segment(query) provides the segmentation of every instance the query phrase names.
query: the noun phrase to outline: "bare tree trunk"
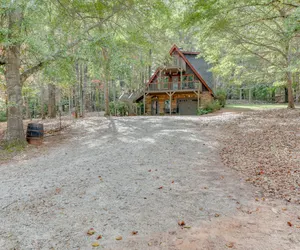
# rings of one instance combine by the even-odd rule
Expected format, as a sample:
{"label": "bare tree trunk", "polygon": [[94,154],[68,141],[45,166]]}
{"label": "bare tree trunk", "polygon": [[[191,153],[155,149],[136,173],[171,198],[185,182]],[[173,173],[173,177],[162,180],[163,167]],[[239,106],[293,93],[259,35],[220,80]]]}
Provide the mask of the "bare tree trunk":
{"label": "bare tree trunk", "polygon": [[[295,108],[293,94],[292,81],[292,73],[289,71],[287,71],[286,74],[287,85],[288,93],[288,108],[292,108],[293,109]],[[291,54],[290,47],[290,41],[289,41],[286,48],[286,52],[287,58],[286,57],[287,69],[290,65],[291,59],[290,52]]]}
{"label": "bare tree trunk", "polygon": [[[22,103],[23,105],[22,96],[22,86],[20,80],[20,44],[11,44],[6,50],[6,62],[5,75],[7,87],[8,101],[8,111],[7,132],[6,136],[9,141],[15,141],[24,142],[25,138],[23,126],[22,113]],[[14,40],[18,34],[20,30],[21,17],[21,13],[17,10],[12,10],[9,14],[8,20],[10,33],[9,34],[9,39]]]}
{"label": "bare tree trunk", "polygon": [[41,110],[40,109],[41,114],[41,118],[44,119],[45,119],[46,115],[45,114],[45,99],[44,101],[45,89],[43,83],[41,86],[40,102]]}
{"label": "bare tree trunk", "polygon": [[59,88],[56,89],[57,91],[56,95],[57,93],[57,99],[59,110],[59,112],[62,112],[63,110],[62,100],[61,93],[61,89]]}
{"label": "bare tree trunk", "polygon": [[82,97],[82,108],[83,106],[82,112],[83,110],[82,114],[83,118],[85,116],[86,104],[86,94],[87,90],[86,92],[87,87],[88,77],[87,73],[88,69],[86,64],[84,64],[83,67],[83,80]]}
{"label": "bare tree trunk", "polygon": [[78,92],[79,101],[80,117],[83,117],[83,66],[81,62],[79,65],[79,84],[78,88],[79,94]]}
{"label": "bare tree trunk", "polygon": [[105,93],[104,91],[105,103],[105,115],[110,115],[109,102],[109,79],[108,74],[109,76],[109,67],[108,54],[106,49],[104,47],[102,51],[103,53],[103,55],[105,62],[104,68],[105,66],[104,73],[104,77],[103,77],[105,82],[104,83]]}
{"label": "bare tree trunk", "polygon": [[106,115],[110,115],[109,102],[109,82],[106,78],[105,83],[105,87],[104,85],[105,91],[105,113]]}
{"label": "bare tree trunk", "polygon": [[26,119],[30,119],[31,118],[29,104],[29,98],[28,97],[24,97],[25,103],[26,115]]}
{"label": "bare tree trunk", "polygon": [[151,77],[151,71],[152,57],[152,51],[150,48],[149,53],[149,59],[148,74],[148,79],[152,78]]}
{"label": "bare tree trunk", "polygon": [[287,78],[288,95],[288,108],[292,108],[293,109],[295,108],[293,95],[292,80],[292,76],[291,72],[287,72],[286,74]]}
{"label": "bare tree trunk", "polygon": [[69,91],[69,97],[68,95],[69,103],[69,114],[71,117],[72,113],[72,107],[73,109],[72,100],[72,92],[73,92],[71,88]]}
{"label": "bare tree trunk", "polygon": [[77,82],[75,86],[75,97],[74,95],[75,101],[75,118],[78,118],[80,115],[80,77],[81,79],[80,74],[80,66],[78,62],[77,61],[75,66],[76,70],[76,76]]}
{"label": "bare tree trunk", "polygon": [[48,84],[49,99],[48,102],[48,114],[50,118],[55,118],[56,116],[56,106],[55,93],[56,89],[54,84],[50,83],[52,84]]}

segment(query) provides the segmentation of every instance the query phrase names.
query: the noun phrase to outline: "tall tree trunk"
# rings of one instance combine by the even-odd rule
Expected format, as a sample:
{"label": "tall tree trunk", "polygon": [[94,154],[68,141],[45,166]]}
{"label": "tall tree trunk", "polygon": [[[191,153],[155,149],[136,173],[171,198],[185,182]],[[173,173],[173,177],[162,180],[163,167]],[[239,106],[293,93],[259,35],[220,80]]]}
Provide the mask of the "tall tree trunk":
{"label": "tall tree trunk", "polygon": [[52,84],[48,84],[49,99],[48,102],[48,114],[50,118],[55,118],[56,116],[56,106],[55,93],[56,89],[54,84],[50,83]]}
{"label": "tall tree trunk", "polygon": [[300,95],[300,73],[298,72],[299,73],[295,73],[295,82],[297,83],[296,92],[296,101],[297,105],[299,103]]}
{"label": "tall tree trunk", "polygon": [[71,117],[72,113],[72,107],[73,109],[72,100],[72,91],[73,93],[72,89],[72,87],[69,91],[69,97],[68,95],[69,103],[69,114]]}
{"label": "tall tree trunk", "polygon": [[61,98],[62,93],[61,95],[61,89],[59,88],[57,88],[57,94],[56,92],[57,96],[57,99],[59,112],[63,112],[62,97]]}
{"label": "tall tree trunk", "polygon": [[29,98],[28,97],[24,97],[25,102],[26,114],[26,119],[30,119],[31,117],[29,105]]}
{"label": "tall tree trunk", "polygon": [[104,84],[105,92],[105,113],[106,115],[110,115],[109,102],[109,82],[106,78],[105,80],[105,86]]}
{"label": "tall tree trunk", "polygon": [[293,109],[295,108],[294,101],[293,93],[292,82],[292,76],[291,72],[287,72],[286,75],[287,79],[288,99],[288,108],[292,108]]}
{"label": "tall tree trunk", "polygon": [[41,117],[43,119],[45,119],[45,101],[44,97],[45,93],[45,89],[43,84],[41,84],[41,88],[40,101],[40,107],[41,111],[40,109]]}
{"label": "tall tree trunk", "polygon": [[82,109],[83,111],[82,116],[84,117],[87,104],[86,106],[86,100],[87,100],[86,96],[87,90],[86,92],[87,87],[88,77],[87,72],[88,74],[87,69],[88,71],[87,66],[87,64],[84,64],[83,67],[83,80],[82,97],[82,103],[83,103],[82,105],[83,109]]}
{"label": "tall tree trunk", "polygon": [[[5,75],[7,87],[8,103],[8,110],[7,133],[7,140],[11,141],[15,141],[24,142],[25,138],[23,126],[22,113],[22,87],[20,79],[20,44],[11,44],[6,50],[6,62]],[[21,19],[22,19],[21,12],[15,9],[10,12],[8,17],[9,33],[9,39],[13,40],[19,35]]]}
{"label": "tall tree trunk", "polygon": [[[287,86],[288,92],[288,108],[292,108],[293,109],[295,108],[293,94],[292,82],[293,82],[292,78],[292,74],[289,69],[286,73]],[[287,59],[286,57],[287,66],[287,70],[290,65],[291,61],[291,51],[290,47],[291,47],[290,41],[289,40],[287,46],[286,51]]]}
{"label": "tall tree trunk", "polygon": [[103,56],[105,61],[104,70],[104,76],[103,78],[105,82],[104,83],[104,89],[105,107],[105,115],[110,115],[109,102],[109,64],[108,53],[106,49],[104,47],[102,51],[103,52]]}
{"label": "tall tree trunk", "polygon": [[75,65],[76,71],[76,76],[77,82],[75,86],[75,97],[74,95],[75,99],[75,118],[78,118],[80,115],[80,66],[78,62],[77,61]]}
{"label": "tall tree trunk", "polygon": [[151,72],[152,58],[152,51],[150,48],[149,53],[149,59],[148,74],[148,79],[152,78],[151,77]]}
{"label": "tall tree trunk", "polygon": [[83,65],[81,62],[79,65],[79,90],[78,88],[79,92],[79,97],[80,117],[83,117],[83,112],[84,114],[83,107]]}

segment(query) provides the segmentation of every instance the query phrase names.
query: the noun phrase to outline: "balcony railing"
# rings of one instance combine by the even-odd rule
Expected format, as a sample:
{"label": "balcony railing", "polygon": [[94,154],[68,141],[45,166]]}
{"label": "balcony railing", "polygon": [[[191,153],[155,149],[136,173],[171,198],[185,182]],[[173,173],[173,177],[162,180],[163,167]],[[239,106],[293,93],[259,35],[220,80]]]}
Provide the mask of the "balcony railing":
{"label": "balcony railing", "polygon": [[196,90],[200,89],[201,85],[202,84],[198,81],[183,81],[181,82],[171,82],[163,83],[161,82],[157,83],[153,83],[149,84],[146,88],[146,91],[150,92],[161,91],[183,91]]}
{"label": "balcony railing", "polygon": [[171,61],[165,63],[163,67],[163,68],[168,70],[169,69],[175,69],[179,70],[178,69],[182,71],[186,71],[186,65],[185,61],[181,58],[177,57],[173,57]]}

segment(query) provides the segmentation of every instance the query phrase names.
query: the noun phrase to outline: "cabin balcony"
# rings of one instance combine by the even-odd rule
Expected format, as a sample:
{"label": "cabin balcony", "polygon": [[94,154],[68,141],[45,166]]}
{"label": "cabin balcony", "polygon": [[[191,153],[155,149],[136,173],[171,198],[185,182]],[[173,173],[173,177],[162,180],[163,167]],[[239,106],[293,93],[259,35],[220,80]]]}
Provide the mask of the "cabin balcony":
{"label": "cabin balcony", "polygon": [[171,61],[170,62],[166,62],[162,67],[160,67],[161,72],[173,73],[180,72],[185,72],[186,70],[186,65],[185,61],[181,58],[177,57],[173,57]]}
{"label": "cabin balcony", "polygon": [[185,92],[198,91],[202,91],[202,85],[200,81],[183,81],[179,82],[165,82],[151,83],[146,86],[146,88],[145,92],[150,93],[154,93],[173,92]]}

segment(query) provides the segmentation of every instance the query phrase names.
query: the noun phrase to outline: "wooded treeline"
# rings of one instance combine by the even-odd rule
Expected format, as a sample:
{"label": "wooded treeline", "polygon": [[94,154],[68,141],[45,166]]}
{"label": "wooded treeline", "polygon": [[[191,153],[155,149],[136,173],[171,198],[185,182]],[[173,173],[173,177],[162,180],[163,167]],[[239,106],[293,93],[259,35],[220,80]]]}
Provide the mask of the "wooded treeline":
{"label": "wooded treeline", "polygon": [[212,64],[213,70],[219,81],[226,88],[230,85],[236,85],[240,86],[244,89],[249,89],[254,87],[259,88],[263,86],[271,92],[276,88],[283,90],[286,88],[288,93],[288,107],[294,108],[294,100],[296,95],[299,102],[300,52],[299,48],[300,40],[300,2],[296,0],[242,0],[238,1],[232,0],[196,0],[192,2],[193,8],[186,12],[186,16],[185,23],[187,27],[194,27],[198,25],[195,32],[202,49],[201,51]]}
{"label": "wooded treeline", "polygon": [[[8,119],[6,132],[8,140],[24,140],[23,123],[22,124],[24,105],[26,110],[25,118],[38,113],[43,117],[46,113],[50,117],[55,117],[57,109],[57,94],[60,98],[59,105],[62,111],[67,105],[70,111],[74,111],[76,115],[83,116],[87,106],[91,109],[100,109],[103,104],[103,95],[108,96],[110,92],[114,92],[116,98],[117,85],[113,91],[109,89],[109,83],[117,83],[125,82],[128,89],[137,87],[145,76],[144,72],[148,71],[149,61],[148,54],[155,41],[156,45],[165,43],[163,33],[166,29],[162,28],[163,19],[167,18],[169,11],[163,1],[155,0],[150,2],[145,0],[105,1],[75,1],[63,0],[41,1],[17,1],[7,0],[1,2],[1,43],[0,60],[2,75],[1,83],[5,92],[4,97],[6,102]],[[108,113],[108,97],[105,106]],[[159,18],[162,22],[156,22]]]}
{"label": "wooded treeline", "polygon": [[158,0],[90,1],[80,0],[21,1],[3,0],[0,7],[0,101],[2,116],[7,115],[7,140],[25,141],[22,119],[34,117],[55,117],[58,111],[84,117],[86,111],[102,111],[110,112],[109,102],[116,103],[122,92],[131,92],[141,88],[155,68],[166,59],[168,50],[173,42],[187,50],[198,50],[211,64],[215,79],[215,88],[227,89],[231,86],[257,86],[256,89],[263,85],[269,88],[278,87],[288,90],[288,107],[293,108],[295,95],[300,96],[299,67],[300,11],[299,2],[290,0],[214,0],[168,1]]}

